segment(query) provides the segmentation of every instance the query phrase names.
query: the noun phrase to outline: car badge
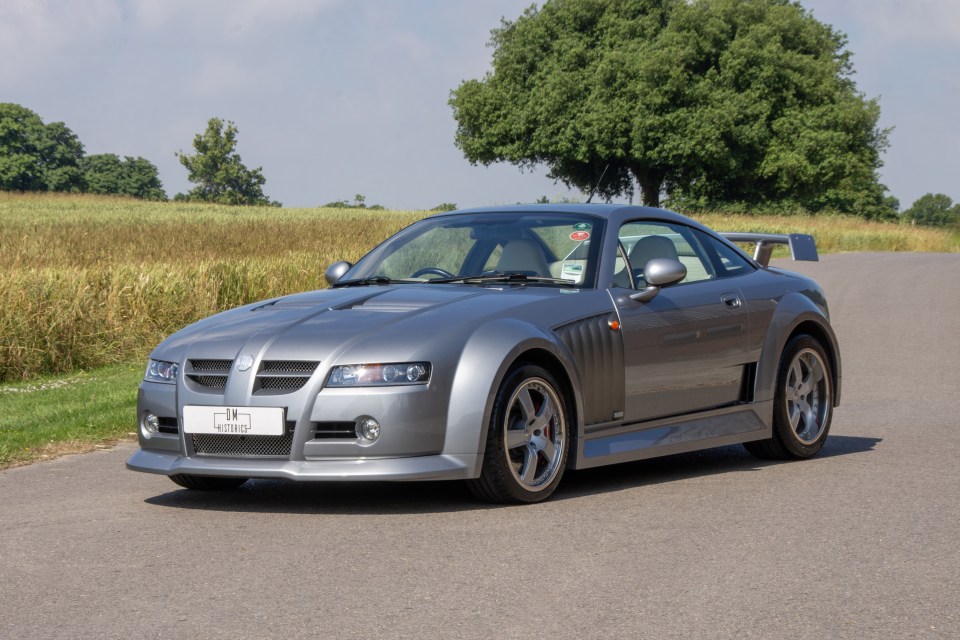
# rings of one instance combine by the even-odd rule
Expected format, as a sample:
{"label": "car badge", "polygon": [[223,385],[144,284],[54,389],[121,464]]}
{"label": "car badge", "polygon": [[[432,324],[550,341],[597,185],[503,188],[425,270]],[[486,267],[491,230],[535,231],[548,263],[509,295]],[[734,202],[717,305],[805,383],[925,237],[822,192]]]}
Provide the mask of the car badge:
{"label": "car badge", "polygon": [[236,367],[238,371],[245,371],[251,368],[255,359],[249,355],[243,355],[237,360]]}

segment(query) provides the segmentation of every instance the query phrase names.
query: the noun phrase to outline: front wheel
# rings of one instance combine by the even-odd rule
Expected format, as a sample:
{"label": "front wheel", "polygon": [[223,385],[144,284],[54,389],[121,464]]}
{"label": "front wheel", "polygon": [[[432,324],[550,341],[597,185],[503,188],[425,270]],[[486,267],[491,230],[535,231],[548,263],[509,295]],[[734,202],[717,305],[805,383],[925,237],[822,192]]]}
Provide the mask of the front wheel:
{"label": "front wheel", "polygon": [[493,407],[480,479],[468,481],[470,490],[482,500],[500,503],[530,503],[542,501],[551,495],[560,482],[567,461],[570,438],[569,411],[560,393],[560,388],[553,376],[543,368],[533,365],[521,365],[510,371],[499,389]]}
{"label": "front wheel", "polygon": [[761,458],[776,459],[803,459],[813,457],[823,446],[828,434],[832,417],[833,400],[832,377],[829,360],[820,342],[808,335],[799,335],[790,340],[784,350],[778,370],[774,403],[773,434],[769,439],[744,444],[749,452]]}
{"label": "front wheel", "polygon": [[182,487],[193,490],[211,491],[218,490],[226,490],[238,488],[248,480],[247,478],[227,477],[203,476],[183,474],[169,476],[173,482]]}

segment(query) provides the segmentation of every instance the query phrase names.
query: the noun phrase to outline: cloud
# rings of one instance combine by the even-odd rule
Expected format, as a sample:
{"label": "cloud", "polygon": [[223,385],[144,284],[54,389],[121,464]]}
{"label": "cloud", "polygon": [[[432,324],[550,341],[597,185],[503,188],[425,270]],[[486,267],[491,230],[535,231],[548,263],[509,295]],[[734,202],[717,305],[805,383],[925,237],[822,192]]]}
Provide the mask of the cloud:
{"label": "cloud", "polygon": [[280,25],[312,19],[322,12],[338,4],[341,0],[208,0],[200,3],[195,0],[133,0],[134,14],[139,25],[148,30],[162,30],[172,25],[205,33],[215,39],[241,40],[266,26]]}
{"label": "cloud", "polygon": [[955,0],[912,0],[908,3],[901,0],[856,0],[851,11],[864,26],[892,41],[909,41],[917,43],[936,43],[960,46],[960,3]]}
{"label": "cloud", "polygon": [[26,77],[55,63],[65,50],[82,43],[94,43],[102,39],[102,34],[121,22],[122,12],[117,0],[87,0],[83,3],[66,0],[3,0],[0,4],[0,88],[7,87]]}

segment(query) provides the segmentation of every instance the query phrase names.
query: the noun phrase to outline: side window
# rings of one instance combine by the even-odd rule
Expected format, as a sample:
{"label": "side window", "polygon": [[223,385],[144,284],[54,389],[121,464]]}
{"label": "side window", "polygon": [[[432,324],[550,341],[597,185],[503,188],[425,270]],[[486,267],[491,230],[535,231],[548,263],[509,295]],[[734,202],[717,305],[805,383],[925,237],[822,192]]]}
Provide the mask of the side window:
{"label": "side window", "polygon": [[[699,239],[692,229],[680,225],[658,222],[638,222],[625,223],[619,230],[619,240],[627,255],[628,268],[632,270],[636,288],[646,287],[643,277],[643,270],[648,260],[656,258],[670,258],[681,261],[687,268],[687,275],[680,284],[684,284],[712,279],[716,277],[716,269],[713,263],[709,260]],[[618,273],[615,273],[614,282],[621,283],[628,281],[629,275],[620,271],[618,262]]]}
{"label": "side window", "polygon": [[746,274],[756,270],[752,263],[737,251],[729,246],[707,234],[697,231],[697,236],[705,248],[708,256],[715,268],[718,277],[733,277]]}

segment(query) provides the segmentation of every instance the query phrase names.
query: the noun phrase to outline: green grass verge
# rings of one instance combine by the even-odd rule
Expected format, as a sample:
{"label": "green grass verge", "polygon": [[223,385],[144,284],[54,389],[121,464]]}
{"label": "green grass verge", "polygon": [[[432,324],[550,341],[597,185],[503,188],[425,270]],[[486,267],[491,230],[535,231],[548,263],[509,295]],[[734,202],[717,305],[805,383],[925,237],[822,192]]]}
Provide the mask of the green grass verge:
{"label": "green grass verge", "polygon": [[0,468],[7,467],[70,453],[87,451],[122,440],[131,440],[135,431],[137,386],[143,374],[143,366],[138,363],[117,365],[62,376],[38,378],[27,382],[0,385]]}

